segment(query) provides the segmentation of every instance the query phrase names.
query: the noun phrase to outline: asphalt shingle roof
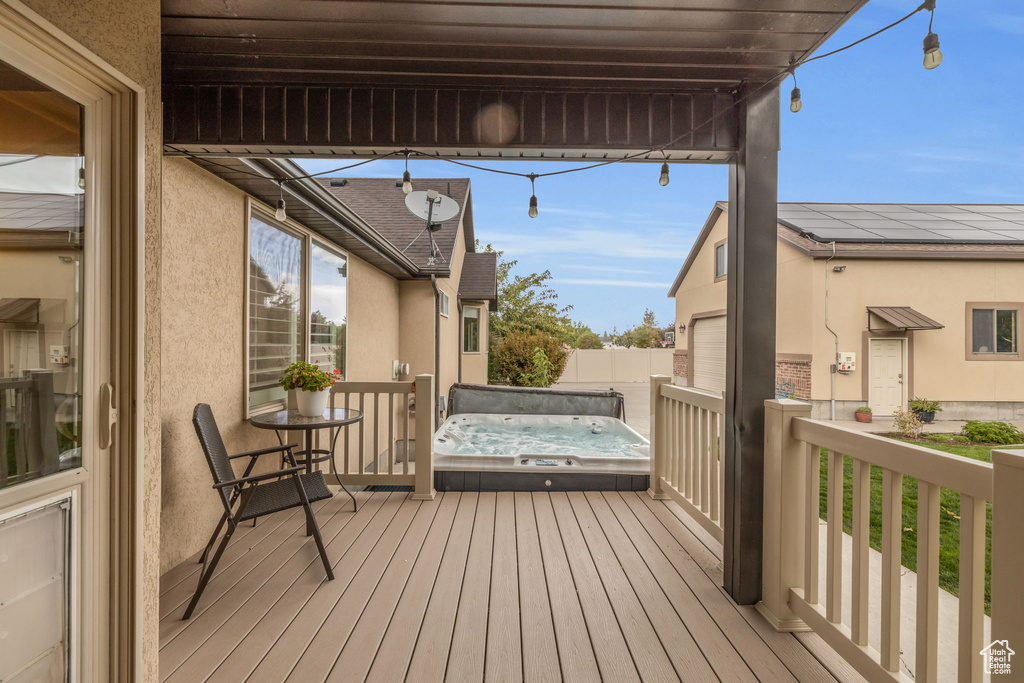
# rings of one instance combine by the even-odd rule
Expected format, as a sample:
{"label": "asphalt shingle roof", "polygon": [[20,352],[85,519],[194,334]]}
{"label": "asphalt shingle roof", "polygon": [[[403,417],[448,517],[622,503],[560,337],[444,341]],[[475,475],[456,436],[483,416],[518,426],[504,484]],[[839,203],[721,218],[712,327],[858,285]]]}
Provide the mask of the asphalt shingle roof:
{"label": "asphalt shingle roof", "polygon": [[464,258],[459,289],[459,298],[463,300],[491,302],[491,310],[497,310],[497,285],[496,281],[497,259],[497,254],[493,252],[481,252],[477,253],[467,253]]}
{"label": "asphalt shingle roof", "polygon": [[[393,178],[347,178],[345,186],[331,187],[330,179],[320,178],[319,182],[338,199],[368,223],[393,245],[404,252],[417,266],[426,267],[430,252],[428,235],[423,233],[425,222],[408,211],[405,205],[406,196]],[[469,178],[439,179],[435,178],[413,179],[414,190],[435,190],[449,196],[459,204],[460,211],[455,217],[441,224],[442,228],[434,233],[434,239],[444,259],[438,266],[450,266],[458,233],[458,227],[466,206],[470,185]]]}

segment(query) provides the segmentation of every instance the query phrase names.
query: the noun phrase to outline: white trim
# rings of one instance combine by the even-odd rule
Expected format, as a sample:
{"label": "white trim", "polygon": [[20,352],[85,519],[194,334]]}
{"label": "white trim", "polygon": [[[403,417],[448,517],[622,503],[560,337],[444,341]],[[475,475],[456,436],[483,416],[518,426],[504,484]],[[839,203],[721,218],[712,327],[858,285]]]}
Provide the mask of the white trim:
{"label": "white trim", "polygon": [[440,315],[446,318],[450,318],[450,296],[444,290],[439,288],[439,292],[441,297]]}
{"label": "white trim", "polygon": [[[462,304],[462,347],[461,352],[465,355],[481,355],[484,345],[483,305],[478,305]],[[470,351],[466,350],[466,338],[465,333],[466,311],[470,309],[475,309],[478,313],[476,320],[478,321],[478,330],[477,337],[478,347],[476,351]]]}

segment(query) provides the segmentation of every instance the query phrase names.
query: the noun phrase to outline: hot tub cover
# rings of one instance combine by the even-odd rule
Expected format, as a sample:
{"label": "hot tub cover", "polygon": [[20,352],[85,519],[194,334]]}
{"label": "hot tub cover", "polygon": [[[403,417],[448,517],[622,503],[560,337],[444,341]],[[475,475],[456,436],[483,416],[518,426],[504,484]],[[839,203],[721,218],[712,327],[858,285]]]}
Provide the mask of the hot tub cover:
{"label": "hot tub cover", "polygon": [[614,390],[594,391],[523,387],[499,386],[457,383],[450,388],[448,400],[448,416],[464,413],[558,415],[590,415],[625,419],[623,394]]}

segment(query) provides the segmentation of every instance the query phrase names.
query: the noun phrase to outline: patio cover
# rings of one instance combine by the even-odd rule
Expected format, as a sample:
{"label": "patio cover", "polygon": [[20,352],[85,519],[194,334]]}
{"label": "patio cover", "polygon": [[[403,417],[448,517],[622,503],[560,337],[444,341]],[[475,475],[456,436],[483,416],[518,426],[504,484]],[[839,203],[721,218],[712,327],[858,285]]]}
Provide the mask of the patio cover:
{"label": "patio cover", "polygon": [[869,314],[868,329],[872,331],[871,322],[871,314],[875,315],[896,328],[903,330],[920,330],[943,329],[943,325],[924,315],[909,306],[889,306],[887,307],[866,307]]}

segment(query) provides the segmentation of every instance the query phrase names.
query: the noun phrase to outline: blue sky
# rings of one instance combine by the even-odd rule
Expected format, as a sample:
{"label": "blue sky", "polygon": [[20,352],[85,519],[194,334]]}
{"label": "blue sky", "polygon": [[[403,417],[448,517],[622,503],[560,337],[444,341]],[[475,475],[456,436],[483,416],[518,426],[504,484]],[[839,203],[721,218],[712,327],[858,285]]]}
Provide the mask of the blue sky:
{"label": "blue sky", "polygon": [[[1019,120],[1024,114],[1024,4],[1017,0],[938,0],[934,24],[945,60],[933,71],[923,69],[921,42],[928,29],[925,12],[878,37],[838,55],[809,64],[797,72],[804,107],[797,115],[787,111],[792,80],[783,83],[779,201],[861,202],[1024,203],[1024,139]],[[674,307],[666,292],[715,201],[727,197],[727,166],[673,165],[668,187],[658,186],[659,164],[624,164],[537,180],[540,217],[528,218],[529,180],[476,171],[441,162],[413,161],[410,165],[415,187],[416,177],[471,177],[477,237],[519,261],[517,272],[551,271],[560,302],[574,307],[571,315],[600,333],[638,324],[645,308],[651,308],[665,325],[673,321]],[[918,1],[871,0],[820,52],[852,42],[911,11]],[[356,169],[357,176],[400,177],[404,166],[401,161],[380,161]],[[554,171],[564,165],[553,162],[510,162],[495,166],[525,173]],[[337,160],[299,162],[314,173],[338,165]]]}

